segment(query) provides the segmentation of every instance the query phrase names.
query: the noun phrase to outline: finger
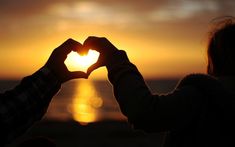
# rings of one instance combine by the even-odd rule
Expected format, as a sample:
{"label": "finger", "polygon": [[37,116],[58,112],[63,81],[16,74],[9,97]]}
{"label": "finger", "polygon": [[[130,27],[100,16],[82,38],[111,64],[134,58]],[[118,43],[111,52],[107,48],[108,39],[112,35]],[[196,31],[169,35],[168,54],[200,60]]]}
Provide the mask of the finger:
{"label": "finger", "polygon": [[69,75],[70,79],[83,78],[87,79],[88,78],[88,74],[84,72],[78,71],[74,71],[76,72],[70,72]]}
{"label": "finger", "polygon": [[96,50],[97,51],[101,53],[105,51],[105,50],[109,52],[116,50],[118,49],[106,38],[104,37],[97,37],[91,36],[89,37],[85,40],[82,48],[87,51],[90,49]]}
{"label": "finger", "polygon": [[87,38],[84,42],[81,48],[79,48],[78,53],[81,55],[87,55],[89,50],[91,49],[93,45],[91,44],[95,44],[91,42],[95,42],[93,41],[98,39],[98,37],[91,36]]}
{"label": "finger", "polygon": [[58,47],[58,51],[59,50],[61,54],[65,54],[66,55],[70,53],[71,51],[75,51],[78,52],[78,51],[82,46],[82,44],[70,38],[71,39],[66,40],[63,44]]}
{"label": "finger", "polygon": [[99,48],[100,44],[99,46],[100,40],[100,38],[99,37],[91,36],[89,37],[84,41],[83,45],[83,49],[84,51],[88,51],[89,49],[93,49],[99,52]]}
{"label": "finger", "polygon": [[78,42],[72,39],[69,39],[66,41],[58,47],[53,51],[53,57],[59,59],[60,61],[64,61],[67,57],[68,54],[72,51],[76,51],[83,46]]}
{"label": "finger", "polygon": [[92,72],[102,66],[98,63],[94,63],[94,64],[90,66],[87,70],[87,74],[90,75],[91,73]]}

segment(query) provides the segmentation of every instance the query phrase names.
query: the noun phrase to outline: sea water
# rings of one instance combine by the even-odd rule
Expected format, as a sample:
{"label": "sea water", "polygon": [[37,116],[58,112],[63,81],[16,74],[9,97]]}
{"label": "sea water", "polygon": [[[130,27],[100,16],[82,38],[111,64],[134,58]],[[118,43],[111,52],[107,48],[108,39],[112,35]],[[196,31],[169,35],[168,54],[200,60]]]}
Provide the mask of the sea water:
{"label": "sea water", "polygon": [[[113,94],[112,85],[106,80],[94,80],[96,81],[88,80],[83,80],[77,79],[79,80],[73,80],[62,85],[61,89],[59,91],[53,98],[50,104],[47,112],[45,115],[44,119],[50,120],[63,121],[73,120],[78,122],[82,124],[86,124],[92,122],[107,120],[125,120],[126,118],[121,112],[116,100]],[[149,88],[152,93],[161,94],[165,94],[173,90],[177,83],[179,79],[162,79],[158,80],[146,80],[146,84]],[[0,82],[0,92],[2,93],[7,90],[14,88],[20,81],[2,80]]]}

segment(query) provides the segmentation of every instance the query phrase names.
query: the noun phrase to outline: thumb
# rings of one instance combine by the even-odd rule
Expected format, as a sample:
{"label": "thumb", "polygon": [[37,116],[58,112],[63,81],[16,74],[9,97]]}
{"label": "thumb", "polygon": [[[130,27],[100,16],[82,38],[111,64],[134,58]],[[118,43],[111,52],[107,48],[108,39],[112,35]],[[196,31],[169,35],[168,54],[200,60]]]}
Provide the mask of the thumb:
{"label": "thumb", "polygon": [[70,79],[83,78],[87,79],[88,78],[88,74],[84,72],[80,71],[76,71],[74,72],[70,72],[69,75]]}
{"label": "thumb", "polygon": [[97,69],[98,68],[102,66],[98,63],[94,63],[94,64],[90,66],[87,70],[87,74],[90,75],[90,73]]}

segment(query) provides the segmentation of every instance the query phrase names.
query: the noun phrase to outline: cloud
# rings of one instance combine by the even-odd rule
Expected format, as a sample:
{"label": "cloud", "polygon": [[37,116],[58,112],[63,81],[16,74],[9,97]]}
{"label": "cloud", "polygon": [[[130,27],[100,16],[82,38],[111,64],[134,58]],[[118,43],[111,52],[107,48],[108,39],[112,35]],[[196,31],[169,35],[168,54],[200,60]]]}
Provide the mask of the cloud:
{"label": "cloud", "polygon": [[[182,19],[186,19],[195,15],[206,13],[224,13],[224,12],[233,14],[234,10],[235,2],[232,0],[227,0],[223,1],[219,0],[127,0],[76,0],[15,0],[0,0],[0,15],[8,17],[23,17],[32,16],[40,14],[45,13],[52,7],[57,7],[57,12],[60,16],[65,15],[70,15],[71,18],[78,17],[87,21],[89,17],[94,18],[100,18],[109,19],[111,16],[113,19],[122,17],[125,19],[124,13],[128,18],[135,16],[139,16],[143,19],[151,19],[160,21],[169,18]],[[127,16],[130,15],[130,17]]]}
{"label": "cloud", "polygon": [[59,3],[54,5],[49,9],[49,13],[55,17],[62,19],[67,19],[80,21],[82,23],[93,23],[99,25],[106,25],[115,24],[119,25],[136,23],[140,23],[140,22],[136,17],[137,14],[131,10],[128,9],[129,7],[114,4],[114,3],[108,5],[100,3],[88,1],[83,1],[85,2],[76,2],[72,4],[74,5],[70,5],[63,3]]}
{"label": "cloud", "polygon": [[217,3],[214,1],[209,1],[211,0],[205,1],[200,1],[186,0],[188,1],[182,0],[174,0],[176,1],[171,1],[171,2],[162,6],[161,8],[153,10],[153,11],[149,13],[149,18],[153,20],[154,21],[170,21],[186,19],[191,18],[195,16],[200,15],[204,13],[212,13],[218,11],[219,7]]}
{"label": "cloud", "polygon": [[201,19],[206,19],[214,17],[221,15],[225,15],[234,14],[235,10],[234,11],[235,2],[232,0],[220,1],[222,0],[127,0],[64,0],[0,0],[0,16],[2,20],[0,24],[6,28],[12,29],[17,25],[24,23],[35,24],[43,22],[45,23],[52,22],[59,25],[59,28],[66,28],[71,23],[105,25],[109,25],[123,28],[124,27],[147,27],[150,25],[158,23],[177,22],[186,22],[190,20]]}
{"label": "cloud", "polygon": [[41,11],[43,11],[48,4],[49,3],[44,0],[41,1],[37,0],[33,1],[27,0],[1,0],[0,3],[0,12],[2,16],[11,17],[31,16],[36,14],[37,13],[41,13]]}

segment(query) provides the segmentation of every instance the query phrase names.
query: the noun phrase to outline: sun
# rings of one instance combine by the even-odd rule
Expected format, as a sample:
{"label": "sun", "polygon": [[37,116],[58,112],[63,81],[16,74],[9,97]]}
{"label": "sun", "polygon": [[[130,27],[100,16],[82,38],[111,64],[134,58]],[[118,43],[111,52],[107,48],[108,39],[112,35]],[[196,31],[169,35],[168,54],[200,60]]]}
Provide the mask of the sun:
{"label": "sun", "polygon": [[72,53],[68,54],[67,59],[66,58],[65,63],[67,67],[69,70],[70,71],[83,71],[85,72],[90,65],[94,64],[98,60],[99,54],[98,52],[93,50],[89,50],[88,54],[84,56],[82,56],[75,52],[70,52]]}

